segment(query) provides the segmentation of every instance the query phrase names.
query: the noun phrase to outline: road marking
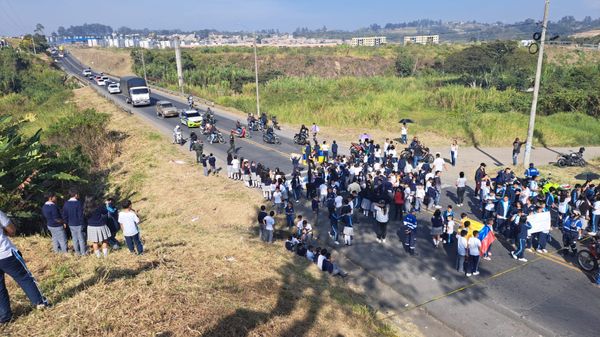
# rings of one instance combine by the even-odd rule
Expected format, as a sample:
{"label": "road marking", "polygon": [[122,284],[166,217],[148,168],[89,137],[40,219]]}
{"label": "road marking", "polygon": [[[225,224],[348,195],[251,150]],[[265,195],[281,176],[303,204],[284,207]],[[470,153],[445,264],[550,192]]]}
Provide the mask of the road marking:
{"label": "road marking", "polygon": [[406,308],[396,313],[382,317],[380,320],[384,320],[413,310],[424,306],[428,304],[450,296],[478,285],[481,285],[490,280],[494,279],[511,272],[515,271],[543,258],[539,257],[535,259],[519,265],[516,265],[510,268],[492,275],[484,279],[475,281],[470,284],[461,287],[440,295],[415,305],[406,307]]}

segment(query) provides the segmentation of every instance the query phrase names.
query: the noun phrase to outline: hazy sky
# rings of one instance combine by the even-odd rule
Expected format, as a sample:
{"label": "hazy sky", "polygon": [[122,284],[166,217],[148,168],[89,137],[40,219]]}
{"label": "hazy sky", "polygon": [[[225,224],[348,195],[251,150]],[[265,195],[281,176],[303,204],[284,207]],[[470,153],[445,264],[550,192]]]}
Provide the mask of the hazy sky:
{"label": "hazy sky", "polygon": [[[353,29],[367,26],[373,23],[384,24],[390,22],[394,23],[423,18],[449,20],[475,20],[485,22],[512,22],[530,18],[542,20],[544,0],[325,0],[132,0],[0,0],[0,35],[16,35],[32,31],[36,23],[43,23],[47,33],[54,31],[61,25],[66,27],[86,23],[102,23],[116,28],[121,26],[156,29],[169,28],[179,28],[183,30],[193,30],[211,28],[222,30],[252,30],[272,28],[290,32],[299,27],[319,28],[324,25],[331,29]],[[552,0],[550,9],[551,19],[557,19],[566,15],[572,15],[579,19],[589,15],[595,18],[600,16],[600,0]]]}

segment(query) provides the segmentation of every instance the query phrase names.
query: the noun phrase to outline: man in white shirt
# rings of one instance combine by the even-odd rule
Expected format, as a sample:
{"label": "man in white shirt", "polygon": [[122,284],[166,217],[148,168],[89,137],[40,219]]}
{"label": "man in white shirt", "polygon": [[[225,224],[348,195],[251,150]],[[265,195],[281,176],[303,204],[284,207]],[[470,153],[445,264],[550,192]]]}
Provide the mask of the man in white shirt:
{"label": "man in white shirt", "polygon": [[593,204],[592,216],[591,223],[591,231],[588,235],[594,236],[596,235],[598,226],[600,223],[600,195],[598,195],[595,200]]}
{"label": "man in white shirt", "polygon": [[0,323],[4,323],[9,322],[12,318],[12,311],[10,305],[10,301],[4,279],[4,274],[9,274],[23,290],[29,299],[32,305],[39,309],[43,309],[49,305],[47,301],[43,296],[35,280],[27,267],[23,258],[11,241],[8,237],[16,235],[16,228],[5,213],[0,210],[0,271],[2,278],[0,285]]}
{"label": "man in white shirt", "polygon": [[236,179],[240,179],[240,161],[237,156],[234,156],[234,157],[231,163],[232,169],[232,178],[238,180]]}
{"label": "man in white shirt", "polygon": [[478,238],[479,231],[475,230],[472,235],[474,235],[468,239],[467,244],[469,255],[469,261],[466,276],[469,277],[472,275],[479,275],[478,267],[479,265],[480,254],[481,246],[481,242]]}
{"label": "man in white shirt", "polygon": [[269,243],[273,243],[273,235],[275,222],[274,215],[275,217],[275,213],[274,211],[270,211],[269,215],[265,217],[263,221],[264,223],[265,237],[265,241]]}
{"label": "man in white shirt", "polygon": [[457,235],[457,251],[456,268],[458,272],[463,273],[464,273],[464,268],[465,260],[467,253],[467,246],[468,244],[466,236],[467,236],[468,232],[466,229],[464,229],[458,234]]}
{"label": "man in white shirt", "polygon": [[326,257],[327,251],[326,249],[322,249],[319,256],[318,257],[317,261],[317,265],[319,269],[319,270],[323,270],[323,261],[324,261]]}
{"label": "man in white shirt", "polygon": [[444,172],[446,168],[446,165],[444,159],[442,158],[441,157],[440,153],[436,153],[436,157],[433,163],[433,169],[434,173],[436,171]]}

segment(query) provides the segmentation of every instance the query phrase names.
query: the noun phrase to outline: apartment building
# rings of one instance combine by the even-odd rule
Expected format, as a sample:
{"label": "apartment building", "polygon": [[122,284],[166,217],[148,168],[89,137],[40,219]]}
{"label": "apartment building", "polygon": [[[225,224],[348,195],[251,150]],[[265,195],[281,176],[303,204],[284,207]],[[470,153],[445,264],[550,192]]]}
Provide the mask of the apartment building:
{"label": "apartment building", "polygon": [[420,44],[424,45],[431,44],[439,44],[440,40],[438,35],[421,35],[419,36],[405,36],[404,39],[404,45],[411,44]]}
{"label": "apartment building", "polygon": [[386,37],[355,37],[357,38],[352,38],[351,45],[354,46],[377,46],[387,44],[387,40]]}

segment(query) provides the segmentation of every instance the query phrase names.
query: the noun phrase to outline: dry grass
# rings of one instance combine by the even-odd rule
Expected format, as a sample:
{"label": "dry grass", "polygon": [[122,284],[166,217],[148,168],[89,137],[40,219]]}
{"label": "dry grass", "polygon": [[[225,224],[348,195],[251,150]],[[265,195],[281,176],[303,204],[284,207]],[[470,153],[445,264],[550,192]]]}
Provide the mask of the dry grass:
{"label": "dry grass", "polygon": [[[322,273],[311,264],[285,252],[280,241],[270,247],[255,239],[253,220],[261,200],[258,194],[222,177],[203,177],[200,170],[168,141],[137,117],[122,113],[87,88],[76,90],[76,100],[82,108],[93,106],[100,111],[112,113],[111,128],[128,134],[122,145],[122,155],[112,164],[110,178],[112,192],[131,198],[142,219],[141,234],[147,252],[141,257],[131,255],[124,249],[110,254],[108,259],[80,258],[51,254],[50,239],[39,236],[15,239],[44,292],[56,306],[46,311],[30,311],[26,298],[12,280],[7,283],[12,297],[16,320],[0,330],[1,335],[24,336],[316,336],[389,336],[397,334],[396,330],[378,321],[375,313],[364,304],[364,299],[341,280]],[[404,334],[421,335],[410,324],[402,328]]]}
{"label": "dry grass", "polygon": [[132,61],[128,49],[102,48],[95,48],[73,47],[68,50],[82,63],[90,66],[94,70],[117,76],[133,75],[132,66]]}
{"label": "dry grass", "polygon": [[[600,158],[594,158],[596,159],[589,160],[587,165],[584,167],[567,167],[561,168],[555,165],[546,165],[539,168],[540,172],[541,172],[546,176],[551,175],[554,181],[563,184],[571,184],[572,186],[578,183],[583,185],[584,180],[575,179],[575,176],[584,173],[592,172],[600,175]],[[600,183],[597,179],[596,184]]]}

